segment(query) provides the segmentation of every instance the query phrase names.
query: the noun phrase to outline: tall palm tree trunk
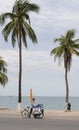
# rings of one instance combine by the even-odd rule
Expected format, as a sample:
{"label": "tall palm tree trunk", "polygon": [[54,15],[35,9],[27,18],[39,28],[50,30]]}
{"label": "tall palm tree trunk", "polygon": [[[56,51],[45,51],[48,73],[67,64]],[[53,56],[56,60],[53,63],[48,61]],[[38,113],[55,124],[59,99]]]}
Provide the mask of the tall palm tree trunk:
{"label": "tall palm tree trunk", "polygon": [[66,88],[66,108],[64,109],[68,110],[68,106],[69,94],[68,84],[67,73],[67,68],[66,66],[65,72],[65,76]]}
{"label": "tall palm tree trunk", "polygon": [[21,88],[22,76],[22,49],[21,38],[21,34],[19,34],[19,84],[18,88],[19,86],[18,97],[18,110],[21,110],[21,105],[22,99]]}

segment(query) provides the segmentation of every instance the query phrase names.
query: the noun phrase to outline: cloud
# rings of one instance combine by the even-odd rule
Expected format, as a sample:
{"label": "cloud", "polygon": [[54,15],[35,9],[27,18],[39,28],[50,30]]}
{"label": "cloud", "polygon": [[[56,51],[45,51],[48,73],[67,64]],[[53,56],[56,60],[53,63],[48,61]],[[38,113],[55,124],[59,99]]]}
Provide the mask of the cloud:
{"label": "cloud", "polygon": [[5,2],[2,0],[0,0],[0,13],[6,13],[4,12],[12,10],[12,7],[15,1],[16,0],[6,0]]}
{"label": "cloud", "polygon": [[[64,71],[63,63],[62,65],[58,67],[58,62],[55,63],[53,57],[52,58],[49,54],[49,51],[23,51],[23,67],[22,90],[23,95],[26,95],[26,91],[27,91],[31,88],[36,91],[38,92],[34,95],[37,96],[41,94],[43,97],[43,94],[45,95],[49,95],[48,92],[49,92],[51,96],[52,94],[54,95],[57,93],[54,93],[57,89],[61,90],[59,95],[61,95],[62,90],[65,94],[64,90],[65,88]],[[5,94],[8,94],[7,88],[11,92],[9,93],[14,95],[18,93],[18,52],[15,50],[2,50],[1,52],[0,50],[0,55],[2,55],[6,61],[8,65],[8,72],[9,82],[7,87],[6,88],[7,93]],[[73,78],[78,78],[78,61],[77,57],[74,57],[71,71],[70,71],[69,76],[70,82]],[[40,93],[39,94],[38,88],[40,89]],[[58,88],[58,87],[60,83],[60,86],[62,87]],[[44,91],[46,88],[46,92],[44,93],[43,93]],[[72,81],[72,84],[74,84],[74,81]],[[75,77],[72,75],[76,75],[75,76]],[[1,91],[2,93],[2,90]]]}
{"label": "cloud", "polygon": [[[58,66],[58,61],[54,63],[54,58],[50,56],[50,52],[56,44],[52,44],[55,42],[53,42],[54,38],[60,37],[60,36],[65,34],[66,31],[73,28],[77,30],[77,38],[79,37],[79,33],[78,29],[79,23],[79,1],[77,0],[48,0],[44,1],[36,0],[31,0],[32,3],[36,3],[40,6],[40,10],[39,14],[34,13],[30,13],[31,21],[31,25],[35,31],[38,39],[38,43],[36,46],[32,45],[31,41],[27,39],[28,44],[28,48],[26,51],[23,47],[23,72],[22,87],[22,91],[23,95],[26,95],[26,92],[30,89],[28,88],[33,88],[36,93],[34,94],[39,95],[47,95],[51,96],[60,95],[65,95],[65,86],[64,73],[64,69],[63,64],[60,66]],[[9,95],[10,94],[16,95],[18,91],[18,67],[19,69],[18,60],[18,51],[17,46],[14,51],[11,46],[11,42],[10,38],[7,45],[3,39],[1,34],[0,45],[0,56],[2,56],[7,63],[8,65],[8,70],[9,82],[5,90],[5,94]],[[79,95],[78,92],[79,92],[78,87],[79,86],[78,79],[79,62],[77,57],[73,57],[73,59],[70,73],[68,75],[71,93],[73,95]],[[15,1],[16,0],[8,0],[4,1],[0,0],[0,13],[8,11],[11,11],[13,5]],[[3,87],[2,89],[1,87],[0,94],[4,93]],[[75,87],[75,92],[74,89],[74,85]]]}

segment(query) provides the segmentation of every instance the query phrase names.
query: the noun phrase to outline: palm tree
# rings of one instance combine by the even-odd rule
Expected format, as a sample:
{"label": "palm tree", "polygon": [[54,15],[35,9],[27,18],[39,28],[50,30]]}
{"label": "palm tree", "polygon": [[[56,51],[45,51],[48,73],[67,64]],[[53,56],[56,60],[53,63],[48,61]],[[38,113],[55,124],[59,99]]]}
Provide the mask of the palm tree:
{"label": "palm tree", "polygon": [[22,42],[23,44],[27,49],[27,35],[30,38],[33,43],[37,43],[37,38],[35,33],[30,24],[30,21],[29,12],[32,12],[30,11],[38,13],[39,11],[39,6],[35,4],[31,3],[27,0],[16,0],[15,5],[14,3],[13,9],[11,13],[10,12],[2,14],[0,17],[0,23],[3,24],[4,24],[6,19],[9,18],[10,20],[11,21],[7,24],[6,25],[3,30],[4,39],[7,41],[9,34],[11,33],[12,38],[11,36],[11,38],[13,47],[15,47],[15,44],[18,40],[19,54],[19,82],[18,85],[19,83],[18,87],[19,85],[18,96],[18,108],[20,111],[21,107],[22,97],[21,90],[22,74]]}
{"label": "palm tree", "polygon": [[54,60],[57,58],[59,58],[59,62],[60,64],[62,57],[64,60],[64,65],[65,71],[65,75],[66,89],[66,112],[68,109],[69,95],[69,91],[68,78],[67,77],[68,71],[70,71],[72,59],[72,54],[75,54],[79,56],[79,52],[76,50],[79,49],[79,44],[77,43],[79,40],[79,39],[74,40],[75,32],[76,31],[72,29],[72,30],[67,31],[66,35],[64,36],[59,37],[61,38],[55,39],[55,42],[59,42],[60,43],[59,46],[58,46],[51,51],[51,55],[54,55]]}
{"label": "palm tree", "polygon": [[7,72],[7,67],[6,69],[7,65],[6,63],[2,58],[1,56],[0,59],[0,84],[4,86],[6,86],[4,85],[8,82],[8,78],[6,74]]}

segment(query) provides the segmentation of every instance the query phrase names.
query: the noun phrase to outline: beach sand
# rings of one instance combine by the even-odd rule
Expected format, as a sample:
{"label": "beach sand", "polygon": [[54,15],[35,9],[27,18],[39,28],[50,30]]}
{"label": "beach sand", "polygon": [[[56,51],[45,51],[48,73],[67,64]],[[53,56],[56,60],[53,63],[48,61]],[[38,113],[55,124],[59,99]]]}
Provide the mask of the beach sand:
{"label": "beach sand", "polygon": [[[63,110],[45,110],[44,112],[45,118],[59,117],[71,117],[72,119],[72,117],[76,118],[77,117],[78,119],[79,115],[79,111],[74,111],[66,112]],[[5,115],[5,116],[7,115],[10,116],[8,115],[13,116],[21,116],[21,114],[17,109],[13,109],[3,108],[1,109],[0,110],[0,115]]]}
{"label": "beach sand", "polygon": [[46,117],[52,118],[53,117],[66,117],[70,118],[68,117],[73,118],[77,118],[75,117],[79,118],[79,111],[73,111],[65,112],[65,110],[46,110],[45,113]]}

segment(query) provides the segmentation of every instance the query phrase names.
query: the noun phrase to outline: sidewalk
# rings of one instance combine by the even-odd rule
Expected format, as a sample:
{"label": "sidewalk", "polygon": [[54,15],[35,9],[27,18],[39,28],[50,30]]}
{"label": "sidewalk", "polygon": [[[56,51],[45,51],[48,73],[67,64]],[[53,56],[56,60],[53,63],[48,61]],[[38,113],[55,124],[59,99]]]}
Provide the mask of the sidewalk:
{"label": "sidewalk", "polygon": [[[44,117],[46,118],[50,117],[48,118],[55,117],[75,117],[79,118],[79,111],[74,111],[66,112],[63,110],[45,110],[44,113]],[[9,115],[16,116],[14,115],[18,116],[21,116],[21,112],[20,112],[16,109],[15,109],[1,108],[0,111],[0,115],[3,115],[1,114],[6,115],[4,114]]]}

